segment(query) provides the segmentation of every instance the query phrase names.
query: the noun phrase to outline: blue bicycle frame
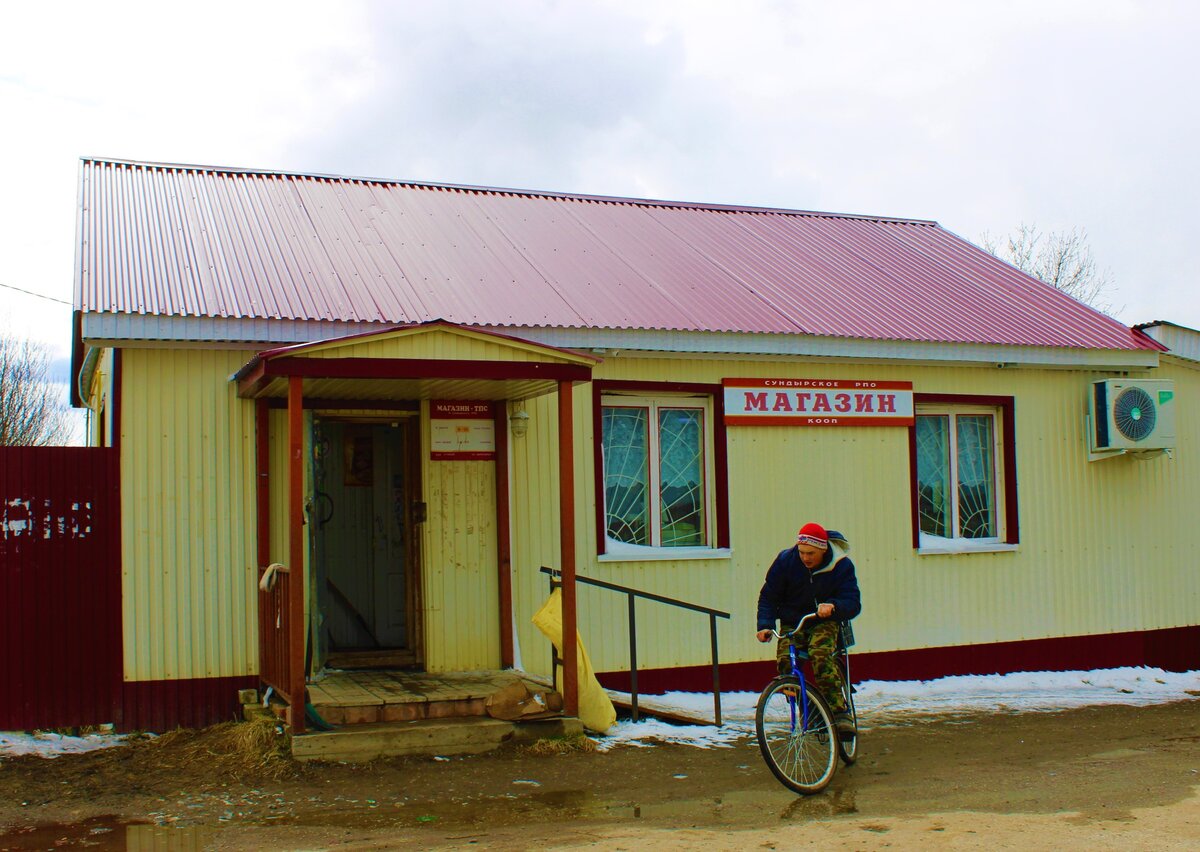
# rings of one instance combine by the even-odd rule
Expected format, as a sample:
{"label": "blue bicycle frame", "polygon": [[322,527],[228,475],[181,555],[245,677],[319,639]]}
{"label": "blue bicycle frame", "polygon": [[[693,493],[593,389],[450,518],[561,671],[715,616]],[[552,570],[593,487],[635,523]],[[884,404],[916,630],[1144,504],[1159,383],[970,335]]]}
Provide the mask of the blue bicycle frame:
{"label": "blue bicycle frame", "polygon": [[[801,698],[801,731],[808,731],[808,712],[807,687],[802,664],[809,656],[806,652],[798,650],[795,644],[789,644],[789,654],[791,666],[791,674],[797,677],[799,684],[799,694],[794,697],[789,697],[790,721],[793,731],[796,725],[796,703]],[[778,638],[792,637],[799,633],[810,619],[818,618],[814,612],[803,617],[795,629],[789,633],[783,634],[773,631]]]}
{"label": "blue bicycle frame", "polygon": [[[801,658],[807,659],[808,654],[799,652],[794,645],[790,645],[789,650],[793,675],[797,676],[799,683],[799,695],[789,698],[792,728],[794,729],[796,724],[796,702],[802,698],[806,700],[806,683],[800,663]],[[801,731],[808,731],[808,704],[807,700],[800,701],[802,714],[801,725]]]}

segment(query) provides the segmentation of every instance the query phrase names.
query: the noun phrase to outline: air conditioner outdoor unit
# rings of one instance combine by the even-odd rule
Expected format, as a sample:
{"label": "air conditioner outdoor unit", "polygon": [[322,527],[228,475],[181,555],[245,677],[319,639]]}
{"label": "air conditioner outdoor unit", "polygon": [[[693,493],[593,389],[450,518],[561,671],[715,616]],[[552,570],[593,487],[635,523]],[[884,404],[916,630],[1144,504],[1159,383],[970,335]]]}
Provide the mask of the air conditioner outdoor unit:
{"label": "air conditioner outdoor unit", "polygon": [[1093,454],[1117,451],[1132,452],[1173,449],[1176,441],[1175,422],[1174,383],[1169,380],[1110,379],[1093,381],[1089,398],[1089,445]]}

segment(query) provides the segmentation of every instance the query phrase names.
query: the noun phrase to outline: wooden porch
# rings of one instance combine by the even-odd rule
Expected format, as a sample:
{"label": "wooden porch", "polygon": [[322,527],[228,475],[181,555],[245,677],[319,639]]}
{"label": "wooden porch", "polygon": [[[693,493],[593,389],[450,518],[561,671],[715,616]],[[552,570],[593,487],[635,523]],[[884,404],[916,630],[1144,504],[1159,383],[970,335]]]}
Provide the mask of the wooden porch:
{"label": "wooden porch", "polygon": [[378,758],[425,754],[443,755],[484,752],[511,742],[531,742],[541,738],[577,735],[584,731],[578,719],[563,716],[563,696],[534,678],[512,670],[433,674],[394,670],[332,671],[307,686],[311,703],[319,716],[333,729],[292,736],[292,752],[297,760],[364,762]]}
{"label": "wooden porch", "polygon": [[[258,600],[260,679],[288,703],[287,721],[295,735],[306,732],[306,687],[315,706],[322,706],[308,680],[321,658],[310,652],[312,610],[306,564],[305,468],[310,464],[305,447],[304,412],[306,408],[386,408],[440,398],[500,401],[527,399],[554,392],[557,395],[559,542],[562,592],[563,659],[561,698],[570,717],[578,713],[573,385],[590,381],[592,367],[600,360],[592,356],[466,328],[440,320],[382,331],[261,351],[234,376],[240,397],[256,401],[256,492],[260,594]],[[508,414],[504,405],[494,406],[497,554],[495,570],[499,598],[498,636],[500,665],[512,665],[514,640],[512,635],[512,570],[508,537]],[[272,562],[272,482],[269,410],[273,405],[286,408],[286,473],[281,501],[286,507],[286,543]],[[392,701],[370,690],[346,689],[364,701],[343,706],[356,709],[330,709],[335,716],[348,713],[366,716],[416,711],[399,708],[421,702]],[[511,357],[498,358],[489,348],[485,358],[467,359],[453,356],[463,339],[510,351]],[[428,358],[429,345],[441,341],[446,350],[444,357]],[[412,517],[406,529],[425,521],[413,505],[406,508]],[[380,358],[369,345],[388,345],[392,354]],[[324,706],[342,708],[340,691]]]}
{"label": "wooden porch", "polygon": [[333,671],[308,686],[309,700],[320,716],[331,725],[340,726],[386,722],[408,722],[426,719],[512,715],[509,707],[522,691],[533,696],[542,696],[545,710],[521,715],[544,717],[562,712],[562,696],[534,678],[509,670],[434,674],[396,670],[360,670],[356,671]]}

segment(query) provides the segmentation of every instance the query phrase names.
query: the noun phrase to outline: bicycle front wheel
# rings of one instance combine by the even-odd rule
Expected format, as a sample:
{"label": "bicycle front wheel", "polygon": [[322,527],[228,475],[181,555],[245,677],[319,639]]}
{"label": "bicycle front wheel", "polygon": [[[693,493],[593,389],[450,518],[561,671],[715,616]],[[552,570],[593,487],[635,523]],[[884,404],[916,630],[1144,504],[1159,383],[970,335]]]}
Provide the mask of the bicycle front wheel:
{"label": "bicycle front wheel", "polygon": [[830,783],[837,769],[838,741],[831,713],[825,701],[815,689],[801,689],[799,680],[792,675],[774,679],[760,694],[756,712],[756,731],[761,752],[766,763],[778,780],[793,791],[807,795],[818,793]]}

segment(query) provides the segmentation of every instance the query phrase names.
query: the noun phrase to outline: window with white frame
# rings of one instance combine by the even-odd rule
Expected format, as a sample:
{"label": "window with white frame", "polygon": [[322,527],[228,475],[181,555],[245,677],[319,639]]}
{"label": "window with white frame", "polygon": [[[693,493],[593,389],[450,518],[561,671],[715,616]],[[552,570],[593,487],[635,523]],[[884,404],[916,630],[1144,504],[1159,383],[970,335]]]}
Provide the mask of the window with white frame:
{"label": "window with white frame", "polygon": [[710,397],[607,395],[602,397],[601,420],[601,447],[605,533],[607,541],[649,547],[714,547],[714,528],[712,452],[712,405]]}
{"label": "window with white frame", "polygon": [[998,408],[981,406],[917,406],[914,430],[916,506],[921,539],[997,542],[1006,540],[1003,461],[1005,455],[1001,432],[1003,419]]}

